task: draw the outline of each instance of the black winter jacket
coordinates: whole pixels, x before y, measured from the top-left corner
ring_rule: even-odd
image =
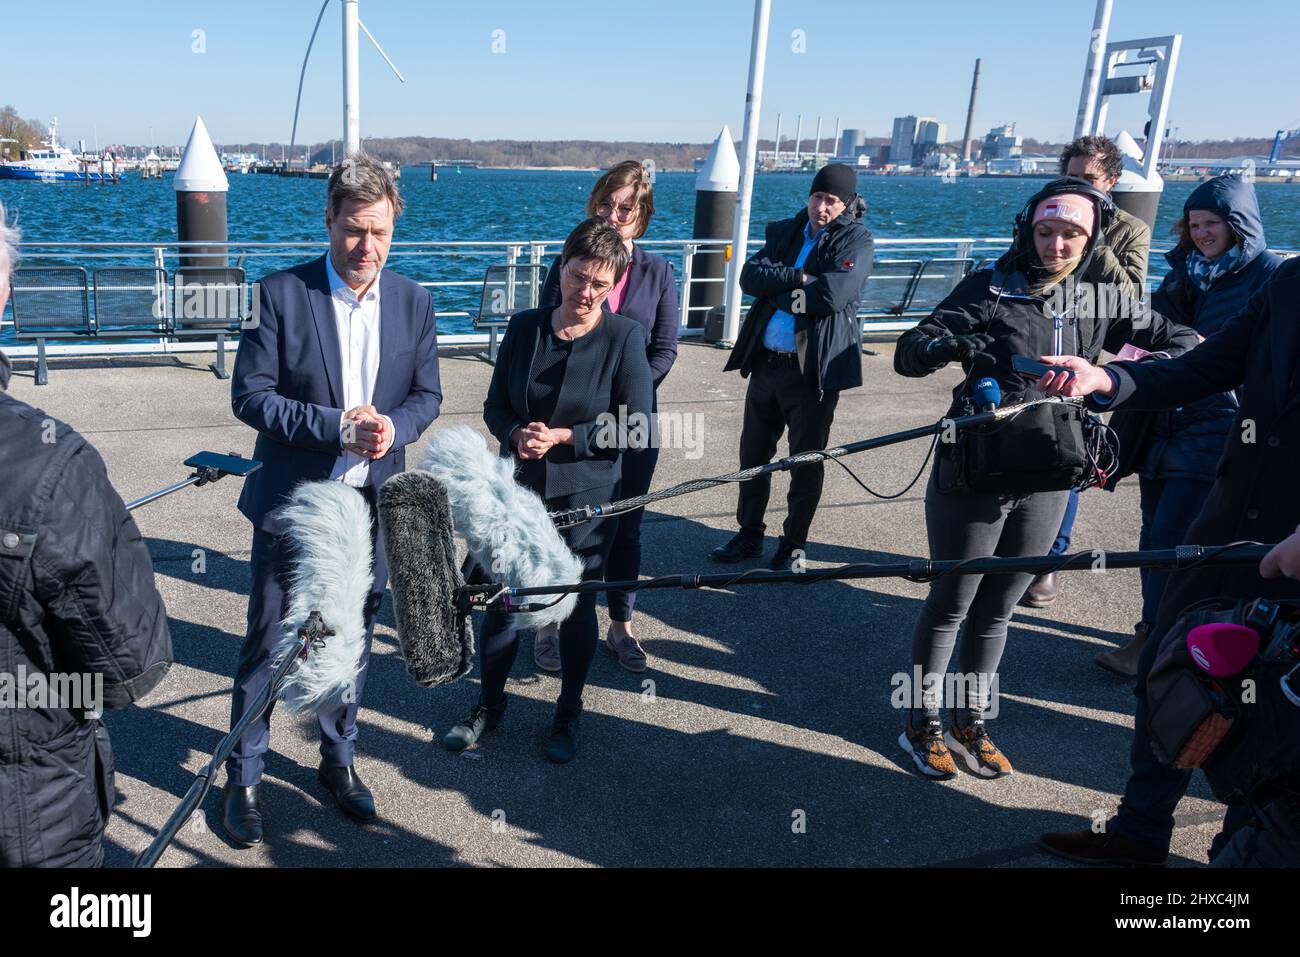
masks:
[[[1199,346],[1175,360],[1109,364],[1119,386],[1109,406],[1089,400],[1097,408],[1167,409],[1242,386],[1241,405],[1216,469],[1215,482],[1203,508],[1186,533],[1186,544],[1217,545],[1245,539],[1273,544],[1290,535],[1300,526],[1300,497],[1295,493],[1296,470],[1300,457],[1300,259],[1291,259],[1277,269],[1271,281],[1252,297],[1247,307]],[[1157,634],[1168,628],[1183,607],[1202,598],[1221,596],[1233,598],[1300,598],[1300,582],[1289,578],[1262,579],[1257,563],[1174,571],[1158,614]]]
[[[9,396],[0,393],[0,458],[5,477],[0,486],[0,700],[0,768],[0,866],[97,866],[102,860],[101,837],[114,801],[112,752],[106,731],[90,707],[121,708],[144,695],[162,679],[172,660],[172,647],[163,603],[156,589],[149,554],[136,526],[109,482],[99,453],[70,427]],[[49,675],[102,675],[102,701],[96,701],[94,676],[75,691],[67,683],[47,680]]]
[[[795,335],[802,373],[809,387],[821,393],[853,388],[863,384],[861,361],[862,330],[857,315],[858,305],[873,264],[874,240],[869,229],[861,221],[865,206],[859,200],[820,232],[801,270],[793,266],[803,245],[808,216],[806,208],[792,218],[767,224],[764,245],[742,268],[740,280],[742,292],[755,297],[723,371],[739,370],[744,378],[754,369],[768,321],[779,308],[795,315]],[[818,277],[806,286],[802,282],[804,273]],[[761,265],[763,259],[784,265]]]
[[[1012,357],[1017,355],[1035,359],[1043,355],[1078,355],[1094,363],[1103,349],[1115,353],[1128,341],[1147,350],[1179,354],[1197,345],[1196,333],[1127,299],[1112,305],[1093,296],[1091,284],[1067,281],[1059,286],[1060,296],[1045,298],[1029,294],[1024,273],[1006,273],[996,267],[977,271],[963,280],[929,317],[898,338],[894,360],[895,370],[903,376],[922,377],[947,365],[926,352],[930,343],[947,337],[982,333],[994,338],[986,353],[992,362],[981,361],[973,378],[990,376],[998,380],[1004,395],[1023,392],[1034,385],[1038,377],[1013,370]],[[962,415],[965,381],[955,387],[948,415]],[[972,367],[969,361],[962,365],[969,374]]]

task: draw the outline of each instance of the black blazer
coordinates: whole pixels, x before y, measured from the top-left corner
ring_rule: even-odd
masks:
[[[547,500],[614,485],[621,478],[621,449],[636,437],[637,422],[643,422],[642,430],[650,430],[652,387],[643,326],[622,315],[606,312],[600,324],[585,336],[574,341],[550,427],[573,429],[574,444],[553,447],[542,460],[521,462],[519,479]],[[501,445],[502,456],[515,454],[508,438],[514,429],[536,419],[527,406],[532,364],[542,335],[548,332],[553,307],[520,311],[509,320],[484,404],[484,421]]]
[[[666,258],[646,252],[634,243],[625,295],[617,313],[637,321],[643,326],[647,337],[647,356],[655,388],[665,378],[676,358],[679,326],[678,300],[673,266]],[[560,256],[553,260],[538,300],[541,306],[558,306],[561,300],[560,277]]]

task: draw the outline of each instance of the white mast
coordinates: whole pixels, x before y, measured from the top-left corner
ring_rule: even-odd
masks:
[[[1091,129],[1094,112],[1101,79],[1102,61],[1107,45],[1107,38],[1113,0],[1098,0],[1086,64],[1083,84],[1074,133],[1075,138],[1100,131]]]
[[[347,156],[360,150],[359,117],[359,21],[358,0],[342,0],[344,116],[344,151]]]
[[[742,147],[743,154],[737,214],[734,227],[731,258],[728,264],[724,323],[722,337],[723,342],[734,343],[739,330],[741,295],[739,280],[740,271],[746,257],[748,232],[750,224],[752,191],[755,173],[757,141],[770,13],[770,0],[755,0],[754,20]]]

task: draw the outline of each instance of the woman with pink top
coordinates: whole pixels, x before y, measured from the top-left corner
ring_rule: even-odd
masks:
[[[633,242],[645,234],[654,213],[652,178],[641,162],[630,160],[618,163],[599,177],[587,201],[586,214],[606,219],[618,229],[631,256],[631,263],[606,300],[605,309],[637,321],[646,328],[648,359],[655,388],[664,380],[676,358],[679,317],[676,283],[672,265],[662,257],[647,252]],[[636,593],[610,592],[607,598],[610,620],[605,646],[629,671],[640,672],[646,668],[646,655],[631,629]],[[619,523],[605,570],[607,581],[632,580],[640,574],[640,532],[643,510],[635,510],[611,520]],[[653,442],[645,450],[624,450],[619,498],[637,496],[649,491],[658,456],[658,446]],[[540,669],[555,672],[561,668],[557,631],[544,629],[535,636],[534,659]],[[541,295],[541,306],[556,306],[562,301],[558,258],[549,271]],[[657,402],[652,405],[652,414],[657,414]]]

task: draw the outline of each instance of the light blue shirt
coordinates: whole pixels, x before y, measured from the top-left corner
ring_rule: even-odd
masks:
[[[763,338],[763,345],[768,349],[775,352],[792,353],[796,350],[794,335],[795,318],[790,312],[777,309],[768,321]],[[804,229],[805,241],[794,265],[797,269],[802,267],[815,244],[817,234],[812,234],[809,222]]]

